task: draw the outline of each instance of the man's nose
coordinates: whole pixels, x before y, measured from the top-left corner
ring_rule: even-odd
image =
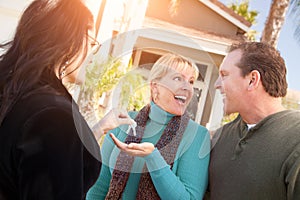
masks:
[[[216,89],[220,89],[221,83],[220,75],[215,82],[214,86]]]

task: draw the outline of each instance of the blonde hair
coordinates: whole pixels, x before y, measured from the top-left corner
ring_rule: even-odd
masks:
[[[195,63],[191,60],[180,55],[172,53],[168,53],[160,57],[154,64],[150,72],[149,79],[148,77],[149,82],[153,81],[154,80],[159,80],[168,73],[171,69],[175,69],[181,71],[183,71],[189,68],[193,69],[195,73],[195,80],[199,77],[199,72],[198,68]]]

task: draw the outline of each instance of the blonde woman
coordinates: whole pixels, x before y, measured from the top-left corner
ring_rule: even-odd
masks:
[[[112,130],[110,134],[106,136],[102,149],[103,163],[99,178],[95,185],[88,191],[87,200],[100,199],[170,199],[174,200],[179,199],[202,199],[204,193],[206,189],[208,180],[208,169],[210,145],[210,137],[207,129],[189,119],[186,109],[193,95],[193,86],[199,74],[198,69],[195,64],[186,58],[179,55],[171,54],[166,54],[159,59],[154,65],[149,76],[151,95],[151,102],[138,112],[130,112],[130,116],[137,122],[136,133],[131,129],[128,134],[128,126],[124,125]]]

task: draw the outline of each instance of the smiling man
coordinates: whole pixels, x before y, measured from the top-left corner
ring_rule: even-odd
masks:
[[[278,51],[272,47],[266,44],[258,42],[250,42],[233,45],[230,49],[228,54],[224,59],[219,70],[219,77],[214,85],[223,95],[224,111],[225,115],[236,112],[240,113],[235,120],[218,129],[212,140],[212,147],[209,171],[209,189],[207,196],[214,200],[245,200],[250,199],[261,200],[270,199],[274,200],[293,199],[300,199],[300,112],[296,111],[286,110],[281,103],[281,98],[285,96],[287,91],[286,72],[286,67],[283,59]]]

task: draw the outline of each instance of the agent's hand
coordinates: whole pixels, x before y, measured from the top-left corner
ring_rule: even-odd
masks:
[[[108,133],[106,132],[117,127],[123,124],[133,124],[135,123],[133,119],[131,119],[126,110],[120,110],[116,108],[114,108],[108,112],[97,124],[96,123],[92,129],[97,140],[104,134]]]
[[[127,144],[123,142],[122,142],[111,133],[110,135],[116,146],[122,151],[128,154],[128,155],[135,156],[143,157],[148,155],[152,153],[155,148],[153,144],[148,142],[138,143],[133,143]]]

